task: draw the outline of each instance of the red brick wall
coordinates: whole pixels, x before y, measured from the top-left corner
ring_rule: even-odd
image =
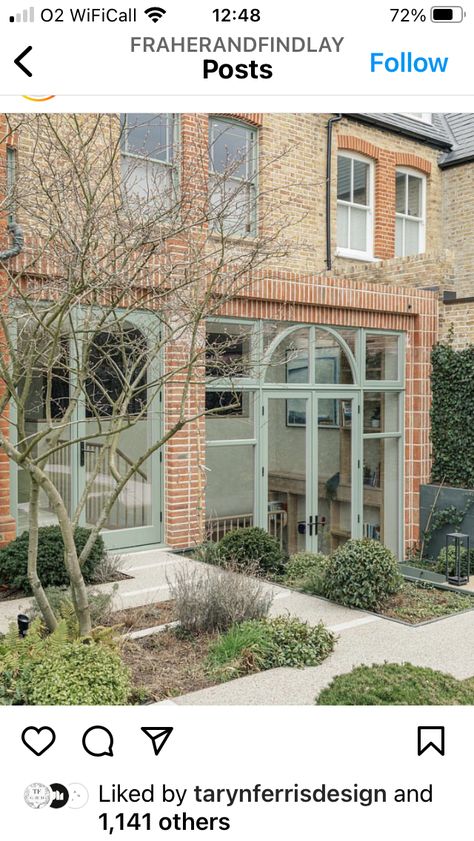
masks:
[[[271,319],[323,325],[362,327],[403,331],[406,335],[405,481],[404,489],[405,544],[408,549],[418,537],[419,504],[419,486],[430,479],[429,417],[430,401],[430,351],[437,338],[438,320],[438,302],[436,293],[351,281],[341,278],[330,278],[275,271],[257,273],[251,286],[239,297],[225,305],[221,314],[225,316]],[[193,538],[199,537],[199,526],[203,524],[204,494],[203,474],[205,445],[204,426],[201,422],[192,428],[188,427],[182,436],[169,443],[166,459],[166,481],[168,493],[165,538],[173,547],[190,547]],[[167,397],[167,411],[171,412],[181,390],[170,388]],[[196,407],[204,405],[204,390],[202,386],[193,395]]]

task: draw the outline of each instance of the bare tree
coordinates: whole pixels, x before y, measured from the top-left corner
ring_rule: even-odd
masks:
[[[0,416],[10,421],[10,436],[0,429],[0,445],[21,473],[29,534],[28,575],[48,629],[53,630],[57,621],[38,575],[37,560],[40,508],[45,508],[59,525],[65,546],[65,563],[82,636],[91,634],[90,610],[82,569],[101,530],[112,524],[120,507],[134,507],[150,456],[183,428],[207,412],[199,396],[204,381],[205,321],[250,284],[256,271],[289,254],[283,198],[269,194],[254,195],[242,173],[248,150],[222,158],[226,138],[221,138],[219,163],[210,176],[208,143],[196,148],[193,162],[181,161],[180,179],[176,177],[179,154],[168,123],[140,114],[130,125],[113,115],[9,116],[8,137],[20,138],[16,177],[1,209],[23,227],[24,243],[18,241],[18,228],[11,229],[22,252],[14,259],[3,259],[0,313]],[[87,469],[79,498],[72,500],[70,476],[73,453],[78,449]],[[163,423],[160,395],[170,382],[179,387],[178,407]],[[85,519],[91,530],[86,544],[79,554],[74,543],[75,528]],[[212,350],[214,371],[220,358],[221,370],[229,363],[225,345]],[[262,159],[257,164],[260,185],[265,183],[265,170],[276,161]],[[143,444],[124,453],[123,441],[133,433]],[[250,218],[258,209],[258,236],[249,236]],[[156,418],[155,433],[146,439],[142,431],[151,418]],[[143,149],[130,145],[129,138],[142,138]]]

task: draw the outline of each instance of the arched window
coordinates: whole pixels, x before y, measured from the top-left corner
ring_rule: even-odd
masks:
[[[278,384],[285,383],[292,385],[334,385],[355,384],[355,331],[343,328],[333,332],[322,328],[300,327],[289,327],[272,342],[268,349],[266,359],[267,364],[265,382]],[[312,364],[310,364],[311,353],[313,356]]]

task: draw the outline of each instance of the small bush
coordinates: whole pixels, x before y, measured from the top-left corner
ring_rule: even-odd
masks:
[[[89,590],[88,595],[92,626],[100,626],[110,619],[113,609],[113,600],[117,591],[118,585],[114,584],[110,592],[94,591]],[[46,588],[46,595],[53,611],[56,617],[67,619],[72,616],[77,624],[73,607],[71,592],[69,588]],[[31,621],[42,615],[37,603],[35,598],[28,612]]]
[[[131,690],[130,676],[118,653],[98,643],[75,641],[59,647],[50,646],[48,652],[40,661],[32,663],[25,671],[23,677],[26,687],[27,703],[35,705],[118,705],[127,703]]]
[[[365,538],[348,541],[338,549],[329,560],[326,570],[324,582],[324,594],[330,599],[347,606],[371,610],[376,608],[381,599],[396,592],[401,587],[402,579],[399,573],[397,560],[390,550],[377,541]]]
[[[218,566],[222,565],[222,559],[219,550],[219,544],[210,541],[206,541],[194,549],[193,554],[194,559],[200,562]]]
[[[218,545],[219,556],[222,563],[246,568],[250,566],[257,567],[264,573],[270,572],[275,573],[281,572],[284,557],[278,541],[261,528],[257,527],[248,527],[228,532],[221,540]]]
[[[273,599],[271,593],[267,592],[264,584],[255,579],[244,576],[233,571],[213,569],[204,570],[196,569],[190,572],[185,569],[179,571],[174,581],[169,582],[171,597],[176,601],[176,614],[183,630],[190,633],[224,631],[233,625],[251,619],[259,619],[267,615]]]
[[[446,575],[446,550],[445,548],[440,551],[436,562],[435,571],[440,574]],[[451,576],[456,574],[455,565],[455,546],[448,546],[449,574]],[[468,572],[467,567],[467,548],[461,547],[460,555],[461,557],[461,575],[467,575]],[[471,554],[470,565],[470,572],[474,574],[473,563],[473,557]]]
[[[401,665],[385,663],[381,665],[363,666],[356,667],[349,673],[336,677],[320,694],[316,701],[316,705],[437,705],[474,704],[474,687],[472,679],[468,681],[460,681],[447,674],[427,668],[423,668],[407,663]]]
[[[120,577],[122,562],[122,556],[118,554],[114,555],[105,551],[104,552],[103,556],[95,567],[91,577],[91,581],[96,584],[108,583]]]
[[[37,563],[38,574],[43,587],[61,587],[69,585],[69,579],[64,560],[64,544],[59,526],[48,526],[39,528],[38,554]],[[27,530],[0,551],[0,584],[7,586],[11,589],[31,593],[30,585],[27,574],[27,563],[29,534]],[[103,539],[99,536],[93,546],[89,557],[82,569],[86,582],[90,582],[93,578],[95,570],[105,557],[105,549]],[[78,527],[75,531],[75,543],[78,553],[83,550],[91,530]]]
[[[233,627],[225,634],[221,635],[211,649],[208,658],[208,667],[212,674],[220,680],[227,680],[257,671],[280,667],[300,667],[317,665],[329,655],[334,648],[335,637],[320,623],[316,628],[296,618],[282,616],[264,620],[247,622]]]
[[[328,563],[328,556],[321,554],[314,554],[307,552],[291,555],[285,569],[284,583],[310,593],[315,594],[324,594],[324,589],[325,574]]]

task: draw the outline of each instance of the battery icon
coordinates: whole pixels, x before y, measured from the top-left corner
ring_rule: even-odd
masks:
[[[465,13],[462,7],[456,6],[436,6],[431,8],[431,18],[432,22],[462,22],[465,16]]]

